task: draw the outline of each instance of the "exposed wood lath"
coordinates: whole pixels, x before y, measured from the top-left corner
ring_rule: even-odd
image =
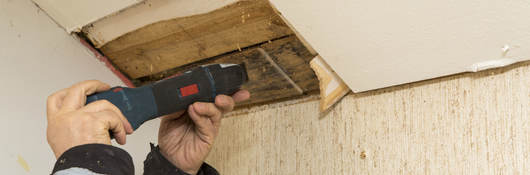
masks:
[[[203,64],[226,63],[245,64],[250,80],[243,88],[251,92],[251,99],[238,105],[242,107],[268,103],[300,97],[309,94],[316,94],[319,90],[319,82],[308,63],[317,55],[306,47],[271,6],[267,0],[242,0],[209,13],[161,21],[130,32],[102,46],[100,50],[120,71],[127,75],[135,85],[139,86],[161,80]],[[93,33],[84,35],[90,39]]]
[[[128,33],[157,22],[179,18],[203,14],[211,12],[242,0],[161,0],[141,0],[142,2],[136,5],[121,11],[116,14],[97,21],[83,28],[82,32],[85,33],[87,38],[91,40],[96,48],[100,48],[104,45]]]
[[[274,11],[268,2],[264,0],[254,0],[250,1],[241,1],[209,13],[205,14],[163,21],[147,26],[122,36],[115,40],[108,43],[101,48],[101,51],[123,71],[133,79],[149,75],[204,59],[212,57],[260,43],[292,34],[290,29]]]

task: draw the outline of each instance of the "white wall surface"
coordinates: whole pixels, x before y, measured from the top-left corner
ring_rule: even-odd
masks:
[[[52,170],[55,159],[46,141],[46,113],[45,104],[47,96],[57,90],[67,87],[76,82],[88,79],[98,79],[113,85],[121,85],[120,80],[113,74],[74,38],[70,36],[29,0],[0,0],[0,79],[1,83],[0,90],[0,116],[2,120],[0,124],[0,164],[1,174],[49,174]],[[141,174],[143,165],[142,163],[149,149],[148,141],[155,141],[158,125],[156,120],[142,126],[133,136],[128,137],[128,145],[124,148],[131,153],[135,162],[137,174]],[[19,156],[27,162],[30,168],[28,173],[17,161]]]

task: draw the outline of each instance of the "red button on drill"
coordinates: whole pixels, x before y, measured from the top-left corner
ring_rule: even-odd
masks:
[[[185,87],[180,88],[181,96],[183,97],[193,95],[198,93],[199,92],[197,84],[193,84]]]

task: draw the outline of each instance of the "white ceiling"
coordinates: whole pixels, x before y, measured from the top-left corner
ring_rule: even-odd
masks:
[[[354,92],[359,92],[428,79],[462,72],[473,71],[503,66],[520,61],[530,59],[530,1],[526,0],[464,0],[436,1],[414,0],[402,0],[398,1],[378,0],[271,0],[276,7],[294,27],[345,81]]]

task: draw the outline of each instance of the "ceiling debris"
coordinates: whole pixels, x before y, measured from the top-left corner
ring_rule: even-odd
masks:
[[[315,71],[320,83],[320,112],[324,112],[331,108],[335,104],[340,101],[343,97],[351,91],[338,75],[326,64],[320,56],[316,56],[310,63],[311,68]]]

